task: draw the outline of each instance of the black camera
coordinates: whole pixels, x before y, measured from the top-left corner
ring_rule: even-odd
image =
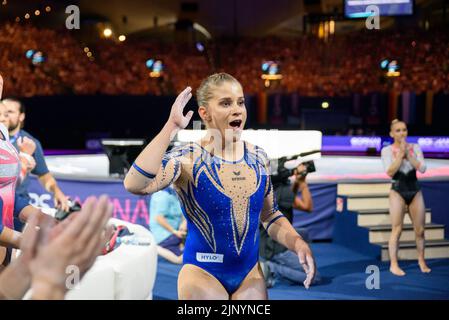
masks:
[[[313,161],[309,161],[301,163],[305,166],[306,170],[303,171],[299,173],[300,175],[305,176],[309,173],[315,172],[316,170],[315,165]],[[297,169],[293,169],[294,171]]]
[[[277,171],[272,176],[272,182],[274,185],[282,183],[287,183],[289,177],[295,174],[299,174],[304,177],[308,174],[316,171],[315,165],[313,160],[305,161],[309,155],[320,152],[318,149],[317,151],[313,151],[300,154],[288,157],[283,157],[278,159],[278,164]],[[305,171],[297,173],[296,168],[302,163],[305,167]]]
[[[285,168],[284,164],[287,160],[286,156],[281,158],[278,161],[277,171],[274,172],[271,178],[272,180],[273,185],[275,185],[283,183],[287,183],[289,177],[293,174],[293,170]]]
[[[74,212],[80,211],[81,209],[81,205],[80,203],[76,201],[76,202],[69,199],[68,202],[69,210],[67,211],[63,211],[62,209],[58,209],[56,213],[55,214],[55,219],[59,221],[61,221],[65,219]]]

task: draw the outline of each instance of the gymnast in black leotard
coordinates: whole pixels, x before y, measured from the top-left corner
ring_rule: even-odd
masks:
[[[430,272],[424,258],[424,244],[425,206],[423,197],[417,180],[416,169],[423,174],[426,169],[423,154],[418,144],[409,144],[406,142],[407,134],[407,129],[406,125],[403,121],[395,120],[391,123],[390,135],[394,140],[393,144],[383,148],[381,154],[384,167],[386,172],[392,179],[392,186],[389,196],[390,210],[390,215],[392,223],[392,230],[389,242],[390,270],[394,275],[402,276],[406,273],[398,266],[398,243],[402,230],[405,210],[408,205],[408,211],[414,226],[419,265],[422,272],[426,273]]]

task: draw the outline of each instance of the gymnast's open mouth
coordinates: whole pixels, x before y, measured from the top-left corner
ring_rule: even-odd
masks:
[[[241,129],[241,128],[243,121],[239,119],[235,119],[237,120],[234,120],[229,123],[230,127],[232,127],[234,130]]]

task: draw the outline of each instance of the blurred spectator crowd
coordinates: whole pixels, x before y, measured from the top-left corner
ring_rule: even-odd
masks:
[[[39,95],[80,94],[108,94],[112,95],[129,94],[137,95],[146,94],[160,95],[175,94],[188,85],[197,88],[202,79],[213,72],[226,71],[240,80],[246,93],[257,93],[267,89],[261,77],[261,63],[266,60],[275,60],[280,62],[283,78],[281,82],[272,84],[269,89],[285,92],[296,92],[305,96],[346,96],[352,93],[384,92],[392,90],[403,91],[413,91],[418,94],[430,90],[449,94],[449,33],[444,30],[423,31],[419,29],[402,32],[398,30],[367,30],[330,37],[326,42],[312,35],[306,35],[288,39],[273,37],[210,41],[203,52],[198,51],[194,44],[161,42],[157,40],[128,40],[122,43],[111,40],[100,40],[89,48],[93,55],[89,60],[84,51],[84,46],[67,30],[38,29],[30,24],[7,23],[0,25],[0,71],[5,79],[5,91],[9,95],[29,97]],[[400,77],[386,78],[379,62],[385,59],[396,59],[400,66]],[[166,67],[162,78],[151,78],[145,62],[151,58],[161,59]],[[43,51],[48,60],[39,65],[34,65],[25,56],[25,52],[31,49]]]

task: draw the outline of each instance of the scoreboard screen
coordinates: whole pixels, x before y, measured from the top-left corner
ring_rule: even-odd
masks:
[[[390,16],[409,15],[413,15],[413,4],[414,0],[344,0],[345,8],[345,16],[349,18],[366,18],[372,14],[368,7],[373,5],[379,7],[379,16]]]

